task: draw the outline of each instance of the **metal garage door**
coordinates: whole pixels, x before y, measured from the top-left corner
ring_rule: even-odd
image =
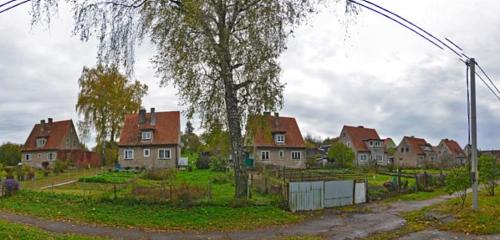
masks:
[[[353,201],[353,190],[354,184],[353,180],[346,180],[342,181],[326,181],[324,184],[325,192],[324,207],[335,207],[339,206],[352,205]]]
[[[324,208],[323,183],[322,181],[318,181],[314,182],[289,182],[289,204],[290,210],[294,212],[297,211],[315,210]]]

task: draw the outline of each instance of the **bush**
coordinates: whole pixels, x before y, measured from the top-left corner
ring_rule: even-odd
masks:
[[[490,196],[494,196],[495,194],[495,187],[496,189],[498,179],[500,179],[500,166],[498,165],[494,156],[490,154],[484,154],[486,155],[482,155],[479,159],[479,163],[480,181],[483,183],[486,190]]]
[[[2,186],[5,196],[10,196],[16,193],[19,189],[19,183],[14,179],[10,177],[9,178],[5,180]]]
[[[28,180],[33,180],[35,177],[35,172],[33,168],[29,165],[23,165],[23,170],[25,174],[25,179]]]
[[[185,207],[191,207],[194,203],[197,200],[205,196],[205,191],[201,187],[195,186],[190,186],[189,184],[185,183],[181,183],[180,185],[175,188],[175,190],[174,199],[172,199],[174,204]]]
[[[21,167],[23,166],[16,166],[15,169],[16,176],[18,181],[23,181],[24,179],[25,173],[23,168]]]
[[[228,161],[224,159],[216,157],[212,157],[211,156],[209,165],[211,170],[214,171],[219,172],[223,172],[227,171],[228,167]]]
[[[56,160],[54,163],[53,169],[53,173],[56,175],[58,175],[66,170],[68,166],[67,162],[62,160]]]
[[[50,166],[49,168],[50,163],[46,161],[44,161],[43,163],[42,161],[42,166],[44,174],[44,176],[48,176],[50,172]]]
[[[209,169],[210,167],[210,157],[207,155],[202,155],[197,159],[195,164],[197,169]]]
[[[461,209],[464,206],[467,195],[467,190],[471,185],[468,168],[464,167],[458,167],[451,170],[446,178],[446,182],[445,191],[446,192],[451,195],[456,194],[461,200]]]
[[[223,175],[216,175],[211,178],[211,182],[215,184],[226,184],[231,182],[232,180],[230,176],[225,174]]]
[[[144,176],[144,178],[152,180],[159,180],[157,181],[163,180],[168,181],[168,182],[173,184],[177,176],[178,171],[176,170],[178,169],[170,168],[168,169],[154,169],[146,172],[146,173]]]

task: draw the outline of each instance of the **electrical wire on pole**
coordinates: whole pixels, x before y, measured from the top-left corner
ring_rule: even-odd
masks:
[[[31,1],[32,0],[27,0],[20,2],[13,5],[2,10],[0,10],[0,14],[8,11],[21,5]],[[3,4],[2,6],[10,3],[15,1],[17,0],[12,0],[8,2]]]

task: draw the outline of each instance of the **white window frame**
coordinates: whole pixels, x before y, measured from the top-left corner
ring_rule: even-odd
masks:
[[[171,159],[172,155],[171,157],[171,149],[164,148],[162,149],[158,149],[158,159],[161,160],[167,160]],[[168,158],[165,153],[167,152],[168,150]],[[161,154],[163,152],[163,157],[162,159]]]
[[[261,159],[263,161],[269,161],[270,159],[270,151],[261,151],[261,155],[260,153]]]
[[[55,160],[53,152],[49,152],[48,154],[47,152],[47,160],[50,161],[54,161]]]
[[[292,151],[291,156],[292,154],[292,160],[301,160],[302,152],[300,151]]]
[[[32,160],[31,155],[32,154],[24,154],[24,160],[27,161],[31,161]]]
[[[146,157],[150,157],[151,153],[151,151],[148,147],[148,149],[143,149],[143,156]]]
[[[153,136],[153,135],[152,131],[142,131],[141,134],[141,140],[144,141],[151,141]]]
[[[279,154],[279,159],[282,160],[284,159],[285,153],[283,150],[280,150],[278,154]]]
[[[43,138],[39,138],[37,139],[36,140],[36,147],[38,148],[42,148],[46,145],[47,141],[47,139]]]
[[[360,154],[359,159],[361,161],[367,161],[367,155],[365,154]]]
[[[124,156],[123,156],[125,160],[133,160],[134,158],[134,149],[125,149],[124,152]],[[128,156],[129,155],[131,156]]]
[[[285,135],[283,134],[276,134],[275,136],[275,140],[276,144],[284,144],[285,142]]]

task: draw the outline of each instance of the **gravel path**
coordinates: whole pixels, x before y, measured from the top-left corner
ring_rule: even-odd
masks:
[[[41,228],[52,232],[96,236],[110,237],[116,239],[149,239],[153,240],[160,239],[170,239],[174,240],[181,239],[235,239],[239,240],[256,239],[275,239],[282,236],[319,235],[323,236],[329,239],[352,239],[365,237],[376,232],[389,231],[397,229],[404,225],[405,221],[399,214],[403,212],[413,211],[428,206],[445,201],[451,198],[450,196],[442,196],[430,200],[397,202],[388,204],[380,203],[371,203],[366,205],[369,211],[362,213],[339,214],[339,212],[334,210],[327,211],[322,216],[297,224],[250,231],[234,232],[210,232],[206,233],[182,232],[155,232],[138,229],[131,229],[99,226],[91,224],[65,222],[42,219],[36,217],[2,212],[0,210],[0,219],[6,220],[10,222],[26,224]],[[434,231],[425,231],[412,234],[402,239],[418,240],[421,239],[479,239],[469,236],[472,238],[462,238],[459,236],[450,235],[451,238],[440,238],[441,235],[446,233]],[[498,238],[483,238],[486,239],[500,239]]]

